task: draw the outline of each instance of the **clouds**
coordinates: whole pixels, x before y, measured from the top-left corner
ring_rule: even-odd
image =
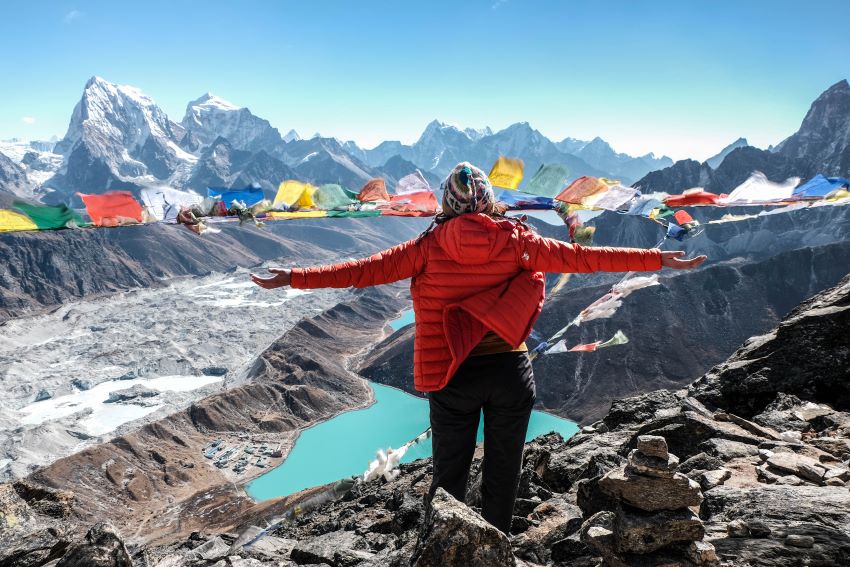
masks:
[[[36,123],[36,118],[31,116],[25,116],[21,117],[21,122],[28,125],[32,125]]]
[[[73,9],[64,15],[63,19],[65,24],[71,24],[79,19],[84,14],[77,9]]]

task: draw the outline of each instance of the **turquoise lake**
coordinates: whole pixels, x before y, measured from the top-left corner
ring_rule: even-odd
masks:
[[[257,501],[288,495],[313,486],[321,485],[354,475],[362,475],[378,449],[397,448],[426,430],[429,425],[428,401],[390,387],[372,383],[376,402],[368,408],[346,412],[303,431],[285,461],[279,466],[246,485],[248,494]],[[556,431],[567,439],[579,430],[576,423],[536,410],[532,414],[526,439],[530,440],[542,434]],[[401,462],[408,462],[431,455],[431,444],[429,440],[410,449]],[[483,425],[479,425],[478,441],[483,441]]]
[[[390,327],[395,331],[396,331],[410,324],[414,323],[415,319],[414,311],[411,309],[403,312],[400,317],[396,319],[389,322]]]

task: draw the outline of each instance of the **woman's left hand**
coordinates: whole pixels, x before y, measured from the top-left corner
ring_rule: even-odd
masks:
[[[708,258],[705,254],[688,259],[679,259],[686,255],[684,251],[661,251],[661,262],[662,266],[675,269],[692,269],[698,267]]]
[[[261,277],[252,273],[251,276],[252,281],[259,286],[265,289],[273,289],[291,285],[291,269],[268,268],[269,272],[276,275],[269,277]]]

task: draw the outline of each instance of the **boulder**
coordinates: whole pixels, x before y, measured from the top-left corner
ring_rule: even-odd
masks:
[[[515,566],[516,562],[511,550],[511,545],[506,535],[440,488],[436,491],[427,514],[424,525],[411,560],[412,567],[484,567]]]
[[[850,492],[845,488],[810,486],[782,486],[762,484],[744,487],[731,486],[727,484],[706,492],[701,512],[705,520],[706,532],[715,535],[711,540],[721,558],[734,558],[736,565],[783,567],[796,567],[802,565],[845,565],[850,554]],[[728,523],[739,519],[746,523],[750,537],[715,537],[725,531]],[[817,543],[811,548],[802,548],[784,544],[787,535],[811,536]]]
[[[616,548],[619,553],[630,553],[647,554],[675,542],[689,542],[702,539],[705,533],[702,522],[692,511],[687,508],[673,511],[666,510],[653,513],[646,513],[624,507],[617,510],[614,525]]]
[[[670,478],[656,478],[628,473],[621,468],[608,473],[600,479],[599,486],[602,491],[635,507],[646,511],[673,510],[699,505],[702,501],[702,494],[699,485],[680,473],[676,473]]]
[[[103,522],[95,525],[87,532],[84,542],[71,547],[61,560],[57,563],[55,567],[133,567],[133,563],[125,544],[112,526]]]

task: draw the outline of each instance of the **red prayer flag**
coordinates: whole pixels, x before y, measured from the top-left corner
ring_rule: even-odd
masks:
[[[142,208],[129,191],[111,191],[103,194],[87,194],[77,193],[85,204],[87,212],[96,226],[116,226],[130,222],[142,223]]]

